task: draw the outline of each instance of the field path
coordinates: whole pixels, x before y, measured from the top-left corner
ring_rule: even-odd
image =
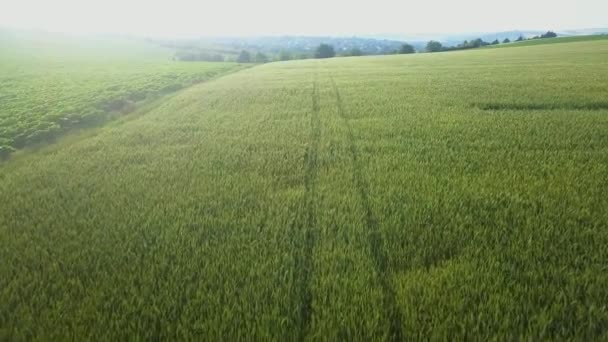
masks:
[[[389,329],[390,338],[395,341],[399,341],[403,340],[401,315],[397,305],[395,291],[392,286],[390,280],[390,273],[388,269],[388,256],[384,247],[384,243],[382,235],[379,229],[378,221],[372,210],[369,197],[370,195],[369,184],[362,173],[361,164],[359,160],[359,153],[350,120],[345,110],[340,92],[334,78],[330,75],[331,84],[335,95],[338,113],[347,130],[347,133],[350,155],[353,165],[353,178],[365,215],[365,223],[368,229],[369,233],[370,250],[374,260],[374,264],[384,293],[384,307],[386,311],[386,316],[389,321]]]
[[[318,174],[318,165],[319,143],[321,136],[321,124],[319,116],[320,108],[320,101],[318,79],[317,73],[315,72],[312,84],[312,107],[310,113],[310,138],[305,156],[305,176],[304,183],[305,187],[304,204],[304,219],[298,221],[304,223],[300,228],[304,230],[304,242],[303,247],[296,259],[296,269],[298,273],[298,279],[295,283],[300,294],[300,324],[299,339],[304,340],[308,332],[312,314],[312,291],[311,276],[313,273],[312,253],[317,239],[316,226],[317,228],[317,212],[316,185]],[[298,233],[292,236],[300,236]],[[294,245],[297,245],[297,241],[294,241]]]

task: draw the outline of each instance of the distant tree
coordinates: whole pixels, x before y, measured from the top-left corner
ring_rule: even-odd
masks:
[[[490,44],[484,41],[480,38],[477,38],[469,43],[469,46],[473,48],[479,48],[479,47],[488,45]]]
[[[436,41],[431,40],[431,41],[428,42],[426,46],[426,51],[429,52],[437,52],[442,51],[443,47],[441,43]]]
[[[336,54],[334,49],[333,46],[326,44],[320,44],[316,50],[315,53],[315,58],[331,58],[335,56]]]
[[[523,35],[520,35],[517,39],[516,41],[519,42],[524,40],[524,39]]]
[[[238,57],[236,61],[239,63],[250,63],[251,61],[251,56],[249,52],[245,50],[242,50]]]
[[[288,50],[281,50],[279,54],[279,60],[282,61],[287,61],[292,59],[292,57]]]
[[[548,32],[540,36],[540,38],[553,38],[557,37],[557,34],[555,32],[549,31]]]
[[[265,54],[261,52],[257,52],[256,56],[255,57],[255,62],[258,63],[266,63],[268,62],[268,58]]]
[[[497,45],[501,43],[498,41],[500,40],[496,39],[490,44],[495,45]]]
[[[509,38],[505,38],[502,43],[507,44],[505,43],[510,43],[511,42]]]
[[[416,52],[414,47],[412,45],[405,43],[403,44],[402,44],[399,50],[399,53],[402,54],[411,54]]]
[[[363,55],[363,51],[359,48],[358,47],[354,47],[346,54],[349,56],[361,56]]]

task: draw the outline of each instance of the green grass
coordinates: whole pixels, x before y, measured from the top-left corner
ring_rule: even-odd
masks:
[[[571,43],[576,42],[600,41],[604,40],[608,40],[608,34],[604,34],[600,35],[575,36],[567,37],[560,37],[544,39],[525,40],[525,41],[496,45],[491,45],[484,47],[489,49],[494,48],[520,47],[527,46],[531,46],[551,44]]]
[[[75,141],[60,143],[0,165],[0,339],[83,340],[163,339],[172,340],[411,340],[415,339],[536,340],[551,339],[608,340],[608,110],[604,100],[608,89],[608,40],[511,49],[274,63],[252,68],[185,90],[142,116],[100,128],[96,135]]]
[[[62,133],[77,127],[88,126],[105,121],[115,112],[131,111],[135,104],[211,78],[235,69],[238,65],[227,63],[180,63],[169,60],[170,51],[142,42],[121,38],[99,38],[93,41],[84,37],[34,33],[18,33],[3,30],[0,34],[0,157],[15,149],[41,142],[52,140]]]

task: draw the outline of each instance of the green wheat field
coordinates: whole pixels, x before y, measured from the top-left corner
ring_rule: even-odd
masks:
[[[278,62],[243,69],[235,64],[179,64],[158,60],[129,70],[108,82],[83,75],[98,67],[82,65],[83,85],[77,98],[66,96],[66,106],[95,109],[100,88],[121,93],[128,99],[133,88],[146,94],[157,92],[178,78],[179,88],[220,74],[224,76],[186,88],[120,118],[40,147],[18,151],[0,165],[0,340],[253,340],[276,341],[311,340],[603,340],[608,339],[608,39],[443,53]],[[55,128],[63,114],[45,115],[36,110],[36,94],[20,72],[2,73],[0,87],[14,83],[3,95],[20,101],[0,102],[3,144],[19,149],[14,140],[36,131],[39,121]],[[159,81],[167,73],[178,75],[163,83]]]

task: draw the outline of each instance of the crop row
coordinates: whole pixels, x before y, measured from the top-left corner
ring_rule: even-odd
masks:
[[[233,69],[236,65],[203,63],[191,64],[159,62],[137,64],[136,62],[121,62],[105,63],[101,61],[97,63],[52,64],[46,68],[38,66],[29,68],[27,64],[19,68],[4,70],[0,79],[0,155],[5,155],[10,151],[29,145],[54,139],[60,134],[72,128],[92,125],[103,121],[113,112],[128,111],[137,103],[146,99],[156,97],[208,79]]]

